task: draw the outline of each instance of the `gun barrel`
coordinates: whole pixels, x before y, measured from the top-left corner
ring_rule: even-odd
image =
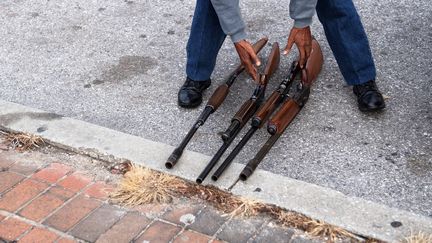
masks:
[[[199,184],[201,184],[215,166],[225,152],[234,140],[235,138],[244,126],[247,121],[251,118],[256,111],[259,106],[260,99],[250,99],[241,107],[243,108],[247,107],[248,108],[242,111],[242,109],[238,112],[241,113],[241,122],[236,118],[232,124],[236,125],[232,129],[230,136],[225,139],[224,143],[217,152],[207,165],[196,181]],[[264,95],[263,91],[260,95]]]
[[[186,136],[182,141],[178,147],[174,150],[167,160],[166,164],[165,162],[165,168],[170,169],[175,166],[175,165],[178,161],[183,153],[183,152],[185,148],[192,138],[196,132],[205,122],[208,118],[214,111],[212,107],[206,106],[205,108],[196,122],[192,127]]]
[[[221,134],[221,137],[224,142],[229,140],[229,138],[233,136],[235,132],[241,125],[241,123],[237,120],[233,120],[227,130]]]
[[[231,144],[234,140],[236,134],[237,135],[241,128],[238,128],[236,132],[234,136],[233,136],[221,146],[215,155],[214,155],[205,168],[201,173],[196,180],[197,183],[200,184],[203,182],[210,172],[214,167]]]
[[[239,176],[239,179],[243,181],[247,180],[250,175],[254,172],[257,167],[267,154],[275,143],[279,138],[281,134],[276,134],[272,136],[271,136],[259,151],[253,159],[249,161],[242,171]]]
[[[212,176],[211,178],[213,181],[217,181],[218,179],[232,162],[242,149],[245,145],[258,129],[258,127],[251,127],[245,135],[233,150],[220,166]]]

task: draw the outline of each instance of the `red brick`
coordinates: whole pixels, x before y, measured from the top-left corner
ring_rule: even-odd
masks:
[[[15,173],[9,172],[0,172],[0,193],[2,193],[7,190],[11,188],[23,179],[24,179],[24,177]]]
[[[152,221],[136,212],[129,213],[118,222],[109,230],[99,237],[96,243],[124,242],[130,242]]]
[[[78,192],[79,191],[86,186],[91,183],[91,179],[83,174],[78,172],[75,173],[62,180],[58,183],[57,184],[61,186],[74,192]]]
[[[45,229],[37,228],[35,228],[30,231],[30,232],[20,239],[19,243],[47,243],[54,242],[58,237],[59,236],[54,233]]]
[[[195,216],[203,207],[204,206],[189,204],[182,204],[180,205],[176,205],[172,208],[171,208],[164,214],[162,218],[168,221],[172,222],[176,224],[182,224],[184,223],[179,220],[182,216],[187,214],[191,214]]]
[[[62,238],[58,240],[57,239],[57,243],[76,243],[78,242],[70,238]]]
[[[12,241],[16,239],[31,227],[30,225],[24,222],[14,218],[9,218],[0,222],[0,238],[6,239],[7,240]]]
[[[51,188],[47,191],[55,195],[59,198],[63,199],[65,201],[75,195],[75,193],[65,189],[59,186],[55,186]]]
[[[82,196],[79,196],[68,203],[64,206],[58,211],[47,219],[44,224],[51,226],[57,229],[62,231],[66,231],[73,227],[76,224],[83,218],[96,208],[102,204],[99,201],[86,198]]]
[[[56,188],[53,193],[51,188],[47,193],[42,195],[34,200],[28,205],[23,209],[21,210],[20,215],[32,220],[39,222],[40,221],[51,213],[56,209],[62,205],[66,200],[70,198],[73,194],[63,189]],[[63,190],[63,192],[59,191]]]
[[[35,165],[30,165],[19,163],[15,163],[10,167],[10,171],[12,171],[27,176],[32,174],[40,167]]]
[[[8,211],[13,212],[40,193],[47,188],[47,185],[41,182],[35,181],[28,178],[19,184],[13,189],[4,195],[0,200],[0,208]]]
[[[121,219],[126,212],[125,211],[114,206],[108,204],[104,204],[99,208],[92,212],[89,216],[84,219],[71,230],[70,229],[70,234],[77,238],[82,239],[89,242],[95,242],[98,238],[98,237],[109,229],[117,222]]]
[[[87,190],[86,188],[85,194],[91,197],[99,198],[100,199],[107,199],[109,195],[109,193],[113,191],[113,186],[107,184],[101,181],[99,181],[91,185]]]
[[[144,204],[146,205],[142,205],[134,207],[133,209],[138,211],[144,214],[149,218],[156,218],[162,216],[166,211],[169,206],[165,204]]]
[[[71,169],[69,166],[57,163],[53,163],[48,166],[48,167],[41,170],[32,176],[34,178],[44,181],[48,182],[53,183],[57,182],[60,178],[64,177]]]
[[[205,235],[191,231],[187,230],[182,233],[177,237],[176,238],[173,243],[206,243],[212,238]]]
[[[149,227],[141,236],[137,241],[138,242],[148,241],[151,242],[169,242],[174,236],[180,232],[181,228],[177,226],[175,226],[165,223],[158,221],[157,221]]]
[[[0,153],[0,170],[8,170],[10,167],[14,162],[8,158],[7,158],[6,154],[8,153],[2,152],[4,153]]]

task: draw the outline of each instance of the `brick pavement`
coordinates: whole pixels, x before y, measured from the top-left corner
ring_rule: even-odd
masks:
[[[23,163],[16,159],[16,152],[2,148],[0,152],[0,242],[121,242],[172,242],[176,243],[189,242],[195,243],[206,242],[299,242],[310,241],[301,231],[278,227],[270,219],[258,218],[246,220],[238,219],[228,219],[209,205],[189,199],[177,199],[174,203],[167,205],[144,205],[133,208],[126,208],[111,204],[107,194],[114,187],[106,182],[96,180],[84,171],[79,171],[65,161],[49,162],[44,162],[44,155],[37,152],[29,152],[19,155],[29,161],[37,161],[37,163]],[[55,158],[55,151],[47,155]]]

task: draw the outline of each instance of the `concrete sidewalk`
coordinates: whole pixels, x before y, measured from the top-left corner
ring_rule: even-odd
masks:
[[[111,203],[107,196],[119,178],[109,173],[102,162],[83,156],[53,148],[44,148],[38,151],[21,153],[8,149],[2,144],[4,140],[0,137],[0,242],[41,242],[45,243],[102,242],[163,242],[182,243],[263,242],[289,242],[293,243],[326,242],[324,238],[311,238],[299,229],[281,227],[268,218],[262,217],[251,219],[243,219],[223,217],[221,212],[204,202],[187,198],[175,199],[172,204],[152,205],[143,205],[132,208],[126,208]]]
[[[296,180],[259,169],[245,182],[235,180],[243,165],[234,162],[222,177],[213,185],[223,190],[230,190],[234,195],[250,198],[268,204],[277,206],[342,228],[364,237],[369,237],[391,242],[398,241],[415,232],[432,233],[432,218],[423,216],[369,201],[356,197],[351,197],[337,191],[308,183]],[[177,166],[169,171],[164,165],[167,158],[174,148],[171,146],[84,122],[16,104],[0,100],[0,129],[12,132],[21,132],[40,135],[46,142],[60,148],[89,156],[98,160],[102,160],[109,164],[128,161],[159,171],[177,176],[193,182],[201,169],[195,165],[201,161],[208,161],[211,157],[191,151],[185,151]],[[86,170],[92,169],[94,163],[86,163]]]
[[[195,1],[172,0],[98,1],[21,1],[5,0],[0,2],[0,43],[0,98],[96,124],[119,131],[172,145],[179,143],[201,110],[181,110],[176,103],[177,90],[184,80],[185,48]],[[392,0],[375,1],[357,0],[357,5],[368,33],[378,69],[378,83],[389,98],[387,110],[380,114],[364,115],[357,110],[355,100],[350,88],[345,86],[318,22],[313,25],[314,33],[322,45],[326,59],[322,74],[313,89],[310,101],[261,165],[266,170],[285,176],[337,190],[347,195],[359,197],[426,216],[432,217],[432,104],[430,83],[432,52],[432,3],[427,0],[404,1]],[[291,22],[288,16],[288,2],[252,0],[241,2],[252,41],[266,34],[273,41],[284,43]],[[252,83],[244,75],[234,86],[226,102],[198,133],[189,149],[211,156],[222,143],[217,133],[226,128],[231,116],[252,91]],[[214,84],[221,83],[229,70],[237,64],[237,58],[231,43],[227,40],[220,54],[214,76]],[[268,136],[261,130],[236,161],[244,164]],[[273,89],[284,75],[294,55],[282,59],[280,69],[268,88]],[[204,169],[206,161],[202,161],[196,166]],[[209,97],[216,85],[204,97]]]

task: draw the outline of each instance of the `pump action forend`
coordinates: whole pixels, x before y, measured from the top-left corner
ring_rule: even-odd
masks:
[[[227,96],[230,88],[234,82],[237,78],[245,69],[241,64],[230,75],[225,83],[221,85],[217,88],[209,99],[204,109],[198,119],[187,134],[186,136],[180,144],[172,153],[165,164],[166,168],[171,169],[178,161],[183,153],[184,150],[196,132],[206,121],[210,115],[216,111],[223,102]],[[259,53],[269,40],[266,37],[261,39],[253,45],[253,48],[256,53]]]
[[[300,69],[297,62],[293,62],[290,69],[290,74],[285,78],[283,80],[278,87],[270,96],[254,116],[251,123],[251,127],[241,140],[231,152],[228,156],[212,176],[212,180],[217,181],[218,179],[228,167],[246,144],[255,133],[259,129],[262,127],[271,115],[279,106],[286,97],[294,81],[299,73]]]
[[[240,179],[244,181],[253,173],[259,164],[264,158],[292,121],[300,111],[307,101],[309,96],[311,87],[321,70],[323,62],[323,56],[318,42],[314,39],[312,42],[312,51],[305,68],[301,72],[301,81],[296,88],[297,89],[294,93],[292,97],[290,97],[283,103],[281,107],[268,123],[267,131],[272,135],[263,146],[256,155],[245,167],[239,176]]]
[[[224,153],[244,126],[257,110],[264,98],[265,94],[266,87],[271,76],[275,72],[279,65],[280,59],[280,52],[278,43],[277,42],[273,44],[272,49],[265,68],[265,72],[259,75],[260,80],[260,84],[256,87],[253,94],[250,99],[245,102],[234,116],[228,129],[222,134],[223,144],[199,176],[196,181],[198,184],[202,183],[207,176],[220,159]]]

